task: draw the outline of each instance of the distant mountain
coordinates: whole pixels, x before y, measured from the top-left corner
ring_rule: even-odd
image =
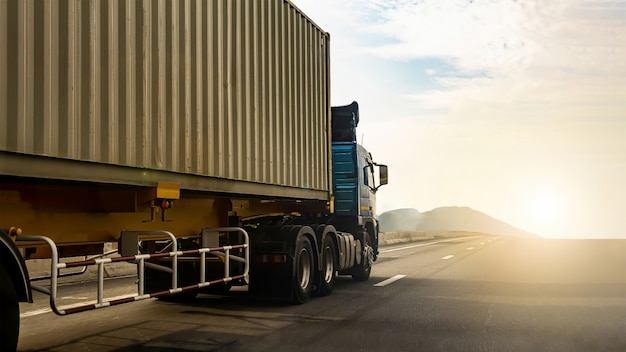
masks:
[[[535,237],[536,235],[517,228],[509,224],[483,213],[467,207],[441,207],[430,211],[421,213],[415,209],[401,209],[389,211],[379,215],[380,232],[410,231],[458,231],[479,232],[497,235],[504,235],[522,237],[532,236]]]
[[[380,231],[384,232],[399,231],[416,231],[422,218],[422,214],[416,209],[398,209],[391,211],[385,212],[379,215],[379,221]]]

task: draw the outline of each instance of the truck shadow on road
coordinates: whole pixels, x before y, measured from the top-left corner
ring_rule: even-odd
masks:
[[[331,296],[314,298],[305,305],[292,305],[251,295],[245,290],[235,289],[225,295],[200,295],[194,300],[184,303],[173,303],[154,300],[146,302],[145,311],[146,319],[137,318],[134,322],[49,348],[44,351],[115,351],[119,352],[140,351],[232,351],[304,349],[321,335],[344,334],[362,334],[369,331],[359,344],[365,350],[376,350],[376,341],[383,341],[385,336],[398,336],[428,350],[428,343],[442,343],[461,339],[466,346],[487,346],[489,350],[516,346],[522,350],[541,345],[561,350],[568,346],[575,350],[619,350],[626,346],[626,338],[623,333],[626,310],[626,283],[517,283],[462,280],[406,278],[386,287],[372,287],[386,278],[372,276],[371,281],[354,283],[350,278],[340,277]]]

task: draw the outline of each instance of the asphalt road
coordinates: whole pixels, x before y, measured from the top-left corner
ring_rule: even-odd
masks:
[[[245,290],[237,290],[226,296],[201,295],[192,303],[178,304],[149,300],[63,317],[59,317],[45,310],[46,298],[37,294],[35,305],[22,304],[22,328],[18,351],[295,351],[626,351],[626,240],[553,240],[488,237],[472,237],[411,243],[384,248],[368,282],[353,282],[348,276],[339,279],[334,292],[328,297],[315,298],[305,305],[287,306],[250,297]],[[80,285],[61,288],[60,295],[64,304],[96,295],[86,293]],[[114,296],[133,291],[131,279],[107,281],[107,296]]]

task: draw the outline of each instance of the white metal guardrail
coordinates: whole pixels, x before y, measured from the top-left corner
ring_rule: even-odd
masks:
[[[65,315],[127,303],[157,297],[195,290],[218,284],[225,284],[231,281],[241,279],[248,280],[249,266],[249,235],[244,229],[237,227],[222,227],[220,228],[210,228],[211,232],[237,232],[243,235],[244,244],[180,251],[173,251],[150,254],[143,254],[113,258],[105,258],[63,263],[58,262],[58,253],[56,245],[50,238],[43,236],[17,236],[15,241],[22,241],[45,242],[51,249],[51,265],[50,288],[32,284],[33,289],[49,295],[51,309],[58,315]],[[58,307],[56,303],[57,297],[59,270],[64,269],[92,265],[98,265],[98,276],[97,299],[96,303],[85,304],[80,306],[73,306],[68,308]],[[104,299],[104,265],[117,262],[133,262],[138,265],[138,291],[137,295],[108,300]],[[144,290],[145,284],[144,273],[147,259],[161,258],[172,257],[172,289],[146,294]],[[200,273],[198,283],[183,287],[178,287],[178,257],[190,255],[199,255],[200,267]],[[208,253],[224,258],[224,278],[206,281],[206,257]],[[138,234],[154,236],[162,235],[169,238],[172,242],[172,248],[178,248],[176,237],[168,231],[132,231]],[[230,275],[230,260],[244,263],[243,273],[234,276]],[[243,249],[243,257],[231,254],[231,250]]]

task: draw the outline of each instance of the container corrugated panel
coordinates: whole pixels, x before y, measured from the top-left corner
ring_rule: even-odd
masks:
[[[0,0],[0,151],[183,174],[285,187],[287,197],[289,188],[328,192],[330,163],[329,122],[329,36],[287,0],[147,0],[139,1],[103,0]],[[36,177],[46,177],[50,169],[41,169]],[[101,181],[102,175],[93,174],[95,180]],[[81,172],[89,174],[89,163]]]

